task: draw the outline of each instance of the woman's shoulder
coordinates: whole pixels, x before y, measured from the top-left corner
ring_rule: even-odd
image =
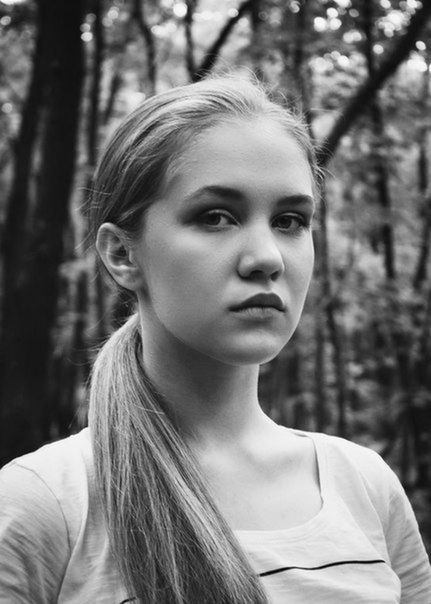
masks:
[[[399,478],[377,451],[339,437],[319,434],[314,437],[321,442],[326,450],[329,470],[334,485],[338,488],[360,526],[366,531],[371,527],[368,501],[377,513],[382,526],[387,550],[392,567],[402,582],[402,602],[428,602],[431,592],[431,573],[428,558],[419,531],[417,522],[411,505]],[[369,536],[375,536],[376,532],[373,528]]]
[[[49,486],[61,485],[85,474],[91,465],[92,453],[89,429],[85,428],[78,433],[54,442],[46,444],[34,451],[16,458],[4,466],[0,471],[1,475],[12,475],[17,471],[24,470],[37,476]]]
[[[0,471],[0,496],[3,512],[8,509],[16,519],[19,516],[31,518],[34,514],[39,514],[43,509],[43,517],[49,509],[50,527],[56,517],[65,527],[71,539],[78,528],[83,509],[87,507],[89,487],[93,481],[91,444],[87,428],[77,434],[43,446],[37,450],[19,457],[6,464]]]
[[[92,451],[88,435],[85,431],[79,434],[42,447],[36,451],[14,459],[0,470],[0,592],[7,594],[13,594],[21,601],[43,602],[54,601],[67,568],[71,553],[82,525],[88,498],[88,488],[85,458]]]
[[[22,602],[46,603],[59,600],[68,602],[119,601],[125,598],[122,593],[117,571],[110,553],[101,505],[98,498],[93,474],[92,451],[89,432],[86,428],[78,434],[44,446],[36,451],[13,460],[0,471],[0,593],[13,594]]]
[[[367,499],[378,512],[380,517],[383,521],[388,518],[392,501],[399,498],[406,499],[404,490],[396,474],[376,450],[341,437],[322,433],[310,432],[303,432],[314,440],[319,457],[321,466],[329,486],[353,505],[361,500],[361,506]]]
[[[1,471],[9,470],[17,466],[28,469],[37,473],[48,474],[52,471],[61,471],[65,469],[65,466],[72,466],[78,464],[91,454],[91,445],[89,432],[89,428],[85,428],[76,434],[44,445],[32,452],[23,455],[14,459],[3,467]]]
[[[336,466],[340,469],[349,469],[358,473],[368,482],[375,482],[379,483],[383,479],[389,481],[390,483],[394,482],[395,474],[376,449],[352,441],[338,436],[315,432],[304,432],[304,434],[308,434],[313,440],[318,442],[328,458],[328,462],[332,467]]]

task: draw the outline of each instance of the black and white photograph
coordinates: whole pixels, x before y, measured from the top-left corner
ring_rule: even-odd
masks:
[[[431,604],[431,100],[431,0],[0,0],[0,604]]]

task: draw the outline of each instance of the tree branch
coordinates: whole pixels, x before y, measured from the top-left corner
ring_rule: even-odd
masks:
[[[238,8],[237,14],[229,19],[222,28],[217,38],[212,45],[207,51],[199,67],[198,67],[193,75],[193,81],[198,81],[204,78],[213,68],[219,56],[221,50],[223,46],[237,22],[248,12],[252,10],[255,3],[260,0],[245,0]]]
[[[184,20],[186,43],[186,61],[187,69],[190,79],[193,81],[196,69],[194,57],[194,42],[192,34],[193,16],[195,11],[197,0],[186,0],[187,11]]]
[[[361,114],[371,101],[374,95],[388,78],[393,75],[399,66],[409,55],[419,34],[425,25],[431,13],[431,1],[423,2],[422,8],[418,9],[412,17],[406,31],[399,39],[393,49],[376,69],[358,89],[347,103],[335,123],[331,131],[321,144],[317,153],[319,164],[324,167],[334,154],[342,137],[346,134],[356,118]]]

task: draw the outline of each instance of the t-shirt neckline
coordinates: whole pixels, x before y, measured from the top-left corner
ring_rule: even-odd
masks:
[[[317,530],[325,521],[328,511],[330,496],[330,491],[328,479],[328,463],[326,447],[323,436],[318,433],[313,433],[291,428],[286,428],[291,432],[300,436],[307,437],[311,439],[314,445],[322,505],[317,514],[307,521],[298,525],[284,529],[254,529],[250,530],[246,529],[236,530],[233,531],[239,540],[248,542],[259,541],[259,542],[277,540],[281,537],[290,539],[290,541],[302,539],[308,534]]]

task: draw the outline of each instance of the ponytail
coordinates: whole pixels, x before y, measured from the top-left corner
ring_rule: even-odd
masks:
[[[147,604],[263,604],[268,601],[258,579],[251,568],[232,531],[214,504],[203,481],[197,461],[168,414],[168,409],[163,399],[146,376],[143,365],[138,315],[134,315],[105,343],[96,360],[91,379],[89,420],[95,461],[96,479],[105,513],[111,547],[130,597]]]

